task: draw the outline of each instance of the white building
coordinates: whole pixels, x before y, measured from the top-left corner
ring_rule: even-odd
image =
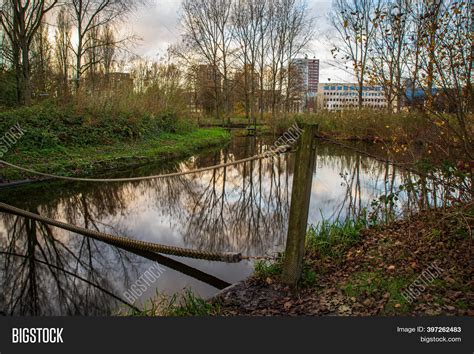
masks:
[[[358,107],[359,96],[358,98],[359,89],[358,85],[353,83],[320,83],[318,86],[317,101],[318,110],[336,111]],[[381,86],[363,86],[363,106],[368,108],[379,109],[383,109],[388,107],[387,101]]]

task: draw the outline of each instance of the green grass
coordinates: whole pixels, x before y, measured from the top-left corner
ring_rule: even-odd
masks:
[[[274,261],[264,260],[260,260],[255,263],[254,270],[254,276],[260,279],[265,280],[269,278],[273,278],[281,276],[283,264],[284,255],[280,255],[278,259]],[[301,288],[312,287],[317,284],[318,277],[315,271],[311,267],[306,261],[303,265],[303,269],[301,278],[298,284]]]
[[[259,278],[264,279],[268,278],[269,277],[279,276],[280,275],[282,271],[283,259],[279,259],[275,261],[262,260],[258,260],[255,264],[254,269],[254,275]]]
[[[307,287],[311,287],[317,284],[318,277],[316,272],[311,268],[311,259],[330,258],[334,261],[340,261],[342,256],[350,247],[359,242],[361,235],[361,231],[367,227],[366,220],[362,217],[356,220],[347,220],[343,222],[339,221],[332,222],[324,220],[315,226],[311,226],[307,233],[306,244],[306,255],[301,278],[298,286]],[[254,271],[255,277],[263,280],[280,276],[282,272],[284,257],[282,253],[279,258],[274,261],[263,260],[255,262]]]
[[[195,295],[191,290],[188,289],[179,297],[175,295],[171,297],[168,301],[167,306],[163,309],[162,314],[163,316],[172,317],[188,317],[192,316],[203,317],[218,314],[220,310],[218,305],[213,304],[209,303],[205,300]]]
[[[389,276],[385,275],[380,272],[368,271],[361,271],[353,274],[351,277],[342,287],[343,292],[349,297],[359,298],[360,300],[374,298],[380,298],[387,294],[388,300],[384,308],[383,315],[404,314],[409,312],[411,306],[401,295],[403,290],[411,283],[410,279],[403,278],[398,276]]]
[[[171,296],[167,296],[157,292],[155,298],[147,303],[141,311],[130,310],[127,315],[129,316],[142,317],[151,317],[155,316],[168,317],[205,317],[213,315],[218,315],[220,312],[220,307],[218,303],[210,303],[194,294],[190,289],[186,289],[181,295],[175,294]]]
[[[4,155],[2,146],[2,160],[44,172],[63,175],[85,175],[102,172],[107,170],[139,165],[189,156],[201,149],[225,144],[230,138],[230,134],[221,128],[200,129],[190,120],[178,113],[170,111],[153,112],[144,110],[109,110],[93,109],[74,104],[64,105],[49,102],[45,102],[34,106],[11,109],[0,112],[0,137],[9,131],[11,127],[19,125],[25,133]],[[0,177],[4,180],[22,179],[30,176],[11,169],[4,168]]]
[[[32,151],[40,149],[56,149],[60,147],[85,147],[93,145],[110,145],[121,142],[131,142],[151,138],[161,133],[168,132],[182,132],[191,130],[196,127],[187,120],[173,112],[164,112],[157,114],[138,112],[126,112],[114,113],[99,111],[92,111],[72,105],[61,105],[46,102],[34,106],[18,108],[0,112],[0,136],[8,131],[10,127],[19,124],[23,130],[27,131],[26,135],[21,138],[21,148],[28,151]]]
[[[176,133],[164,132],[156,135],[155,137],[142,140],[126,142],[118,142],[108,145],[74,146],[38,149],[31,150],[23,148],[20,140],[16,150],[9,152],[3,160],[39,171],[67,176],[74,175],[88,175],[113,169],[117,169],[149,163],[155,163],[177,158],[187,157],[202,149],[226,144],[230,138],[230,134],[221,128],[210,128]],[[4,168],[2,172],[2,178],[10,180],[22,179],[30,176],[10,168]]]
[[[363,217],[356,220],[348,219],[345,221],[339,221],[331,222],[327,220],[323,220],[319,224],[312,226],[308,232],[306,240],[306,250],[311,256],[324,257],[330,257],[336,260],[341,258],[345,251],[346,251],[360,240],[361,235],[361,231],[367,227],[367,222]]]

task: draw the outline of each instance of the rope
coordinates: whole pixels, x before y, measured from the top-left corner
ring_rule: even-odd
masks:
[[[99,183],[110,182],[128,182],[150,180],[184,176],[185,175],[195,174],[240,164],[252,161],[264,159],[286,152],[290,147],[287,145],[281,146],[272,151],[273,155],[267,152],[247,158],[235,161],[188,171],[140,177],[124,178],[101,179],[91,178],[68,177],[45,173],[23,167],[1,160],[0,159],[0,164],[28,173],[45,177],[69,181],[82,182],[95,182]]]
[[[231,263],[238,263],[243,260],[241,253],[219,253],[195,250],[157,244],[143,241],[130,239],[122,236],[116,236],[96,231],[65,223],[32,213],[0,202],[0,210],[5,212],[41,222],[50,225],[79,234],[100,241],[119,247],[129,247],[141,251],[151,251],[174,256],[191,258],[212,261]]]
[[[278,257],[280,256],[242,256],[242,260],[253,261],[274,261],[280,258]]]

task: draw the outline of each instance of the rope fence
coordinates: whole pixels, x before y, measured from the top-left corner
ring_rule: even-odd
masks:
[[[106,183],[129,182],[150,180],[177,177],[205,172],[236,165],[257,160],[260,160],[273,157],[275,155],[281,154],[287,152],[290,148],[289,144],[284,146],[281,146],[272,151],[272,155],[267,152],[243,159],[211,166],[201,168],[193,170],[156,175],[139,177],[123,178],[113,178],[109,179],[101,178],[86,178],[62,176],[46,173],[23,167],[1,160],[0,159],[0,164],[28,173],[49,178],[69,181],[80,182]]]
[[[4,203],[0,203],[0,211],[34,220],[100,241],[104,242],[111,245],[124,248],[130,248],[139,251],[154,252],[167,255],[212,261],[231,263],[238,263],[244,260],[269,260],[274,259],[277,257],[257,256],[243,256],[239,253],[220,253],[183,248],[136,240],[121,236],[117,236],[101,232],[80,227],[26,211]],[[50,178],[78,182],[95,182],[99,183],[118,182],[129,182],[168,178],[200,173],[262,159],[270,158],[276,155],[287,152],[291,148],[288,144],[277,148],[271,151],[272,153],[267,152],[243,159],[234,161],[187,171],[140,177],[107,179],[103,178],[86,178],[62,176],[40,172],[35,170],[26,168],[0,160],[0,164],[29,173]],[[387,163],[399,167],[416,174],[436,180],[436,176],[428,175],[412,168],[404,164],[385,159],[357,148],[323,136],[318,136],[318,138],[374,159],[380,162]]]
[[[23,210],[7,204],[0,202],[0,211],[11,214],[23,217],[50,225],[88,237],[115,246],[126,248],[126,247],[142,251],[150,251],[163,254],[182,257],[212,261],[231,263],[239,263],[244,259],[240,253],[220,253],[196,250],[164,245],[131,239],[126,237],[113,235],[93,230],[87,229],[74,225],[66,223]]]

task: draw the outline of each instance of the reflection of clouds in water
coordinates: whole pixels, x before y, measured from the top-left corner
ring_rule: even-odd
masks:
[[[275,159],[249,163],[209,172],[169,179],[119,184],[67,184],[30,194],[27,201],[20,192],[11,191],[3,195],[5,201],[20,207],[36,210],[43,214],[89,228],[131,236],[147,241],[185,247],[219,251],[234,251],[249,255],[261,255],[282,250],[285,242],[294,160],[294,156],[282,155]],[[318,146],[318,158],[313,183],[309,223],[316,223],[323,218],[357,212],[359,208],[368,207],[371,201],[387,188],[398,186],[402,179],[397,173],[393,182],[392,169],[386,170],[386,166],[367,158],[359,158],[346,150],[322,144]],[[90,276],[120,294],[151,265],[151,261],[112,247],[55,229],[50,229],[49,240],[61,245],[60,257],[51,252],[51,260],[78,272]],[[271,144],[253,139],[234,138],[229,148],[217,153],[204,154],[166,168],[159,166],[148,166],[137,171],[146,175],[164,171],[193,169],[251,156]],[[170,294],[189,287],[202,296],[212,295],[217,290],[213,287],[170,268],[144,296],[143,300],[154,295],[157,289]],[[188,259],[174,258],[228,282],[235,282],[249,276],[253,267],[247,262],[236,264],[224,264]],[[24,252],[27,248],[21,247],[27,239],[25,231],[17,228],[13,231],[14,219],[0,214],[0,245],[4,248],[15,239],[14,247]],[[54,290],[52,274],[42,272],[41,279],[44,285],[43,296],[49,296]],[[92,314],[91,305],[109,300],[95,292],[86,305],[77,311]],[[70,284],[70,279],[64,288],[68,291],[76,291],[87,299],[87,287]],[[10,285],[13,268],[1,269],[2,284]],[[54,310],[41,298],[45,312],[67,312],[64,307]],[[48,238],[42,235],[41,246]],[[345,182],[340,173],[347,174]],[[43,256],[37,248],[34,253]]]

